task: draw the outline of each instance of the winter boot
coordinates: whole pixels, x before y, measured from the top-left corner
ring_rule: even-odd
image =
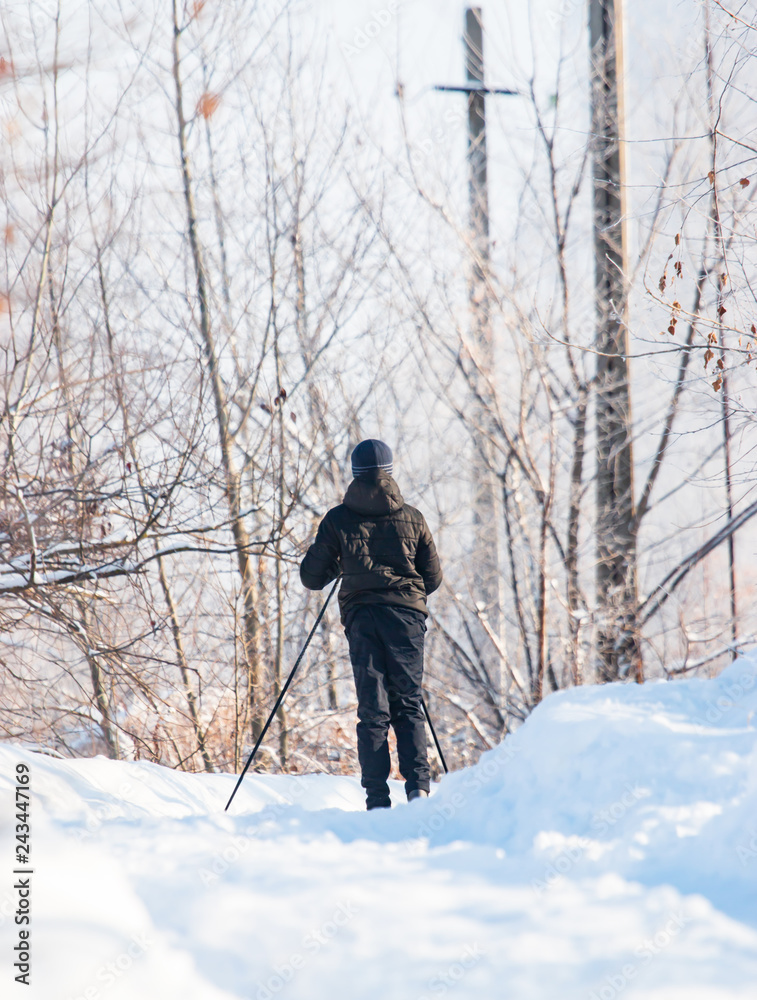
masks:
[[[368,811],[375,810],[373,809],[391,808],[391,802],[380,802],[372,804],[367,804],[366,807]]]
[[[412,789],[407,795],[407,799],[409,803],[417,799],[429,797],[429,792],[423,789]]]

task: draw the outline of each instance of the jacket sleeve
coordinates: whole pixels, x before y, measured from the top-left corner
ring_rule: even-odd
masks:
[[[309,590],[320,590],[337,577],[341,571],[341,554],[338,536],[327,513],[319,526],[314,543],[310,546],[300,566],[300,578],[303,585]]]
[[[425,519],[423,518],[419,540],[416,552],[415,565],[417,570],[422,577],[427,595],[431,594],[440,587],[443,577],[440,563],[434,541]]]

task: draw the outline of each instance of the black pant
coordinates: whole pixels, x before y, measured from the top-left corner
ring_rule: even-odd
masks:
[[[391,765],[387,738],[390,722],[395,730],[400,771],[405,780],[406,793],[418,789],[430,790],[430,776],[426,747],[425,721],[422,705],[423,650],[425,631],[425,615],[421,612],[399,606],[360,605],[350,611],[345,625],[358,698],[358,721],[357,730],[358,753],[362,774],[362,785],[366,790],[368,808],[391,805],[387,781]]]

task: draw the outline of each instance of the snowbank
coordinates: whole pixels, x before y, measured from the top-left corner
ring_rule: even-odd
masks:
[[[0,978],[2,994],[52,1000],[274,1000],[316,1000],[438,997],[531,1000],[684,1000],[748,999],[757,996],[757,658],[742,658],[716,679],[582,688],[550,695],[520,730],[471,768],[444,778],[428,801],[403,805],[400,785],[392,789],[398,808],[366,815],[357,777],[248,775],[228,815],[222,812],[235,780],[231,775],[188,775],[145,763],[57,759],[6,745],[0,748]],[[13,786],[17,763],[30,767],[32,795],[31,988],[14,983],[14,951],[19,929],[14,922]]]

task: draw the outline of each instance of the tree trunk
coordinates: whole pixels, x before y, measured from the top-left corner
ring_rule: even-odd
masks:
[[[593,198],[594,208],[595,288],[597,319],[596,346],[598,352],[596,386],[597,469],[596,478],[596,585],[598,678],[604,682],[628,675],[643,679],[637,619],[637,538],[633,484],[632,420],[628,363],[627,303],[623,190],[624,160],[620,136],[622,128],[622,100],[618,77],[622,75],[622,0],[590,0]]]
[[[587,388],[582,384],[579,391],[574,429],[573,456],[571,467],[568,525],[566,553],[568,623],[571,648],[570,665],[572,683],[579,686],[583,681],[580,635],[582,602],[579,584],[579,566],[578,553],[583,469],[587,414]]]
[[[233,452],[234,443],[230,429],[227,402],[220,373],[216,345],[210,321],[208,297],[208,281],[199,238],[186,137],[186,125],[180,69],[179,42],[181,31],[178,22],[177,1],[173,0],[173,72],[175,87],[175,106],[177,117],[177,137],[179,145],[189,238],[195,274],[196,288],[200,317],[200,332],[206,358],[213,394],[224,475],[225,492],[230,514],[230,524],[235,544],[243,607],[243,627],[242,642],[247,672],[252,738],[256,740],[262,728],[261,709],[258,703],[261,674],[259,646],[260,627],[257,609],[257,590],[250,554],[250,539],[244,519],[241,498],[241,477],[236,465]]]

